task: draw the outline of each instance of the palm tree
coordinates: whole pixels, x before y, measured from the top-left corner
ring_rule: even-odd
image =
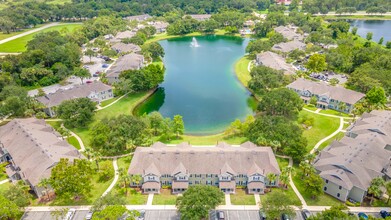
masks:
[[[305,177],[311,168],[311,166],[308,162],[304,161],[301,161],[299,165],[299,169],[300,168],[302,172],[302,176],[301,179],[304,179],[304,175]]]
[[[93,152],[94,151],[90,148],[86,148],[84,152],[87,157],[88,160],[90,160],[92,156]]]
[[[311,163],[315,160],[316,156],[315,154],[308,154],[305,156],[305,160],[307,160],[309,164],[313,164]]]
[[[382,188],[383,186],[384,188],[385,184],[384,180],[380,177],[375,177],[371,182],[371,184],[369,188],[368,189],[368,194],[372,195],[371,196],[370,204],[372,205],[373,200],[375,197],[379,197],[382,196],[383,193]]]
[[[290,179],[289,178],[291,174],[292,170],[292,167],[284,167],[282,170],[280,177],[279,175],[279,180],[282,185],[283,185],[285,189],[286,188],[288,187],[289,181]]]
[[[119,172],[120,174],[120,181],[124,183],[123,186],[124,184],[125,190],[125,195],[127,195],[127,186],[131,179],[127,172],[125,171],[121,168]]]
[[[50,180],[47,178],[43,178],[43,180],[42,178],[38,184],[39,187],[43,187],[44,188],[47,195],[48,200],[50,201],[50,197],[48,189],[50,184]]]
[[[97,169],[97,171],[101,170],[99,168],[99,161],[102,155],[101,154],[99,151],[92,151],[91,154],[91,159],[95,161]]]
[[[388,205],[391,195],[391,181],[389,181],[385,183],[385,187],[387,192],[388,198],[387,203]]]
[[[347,106],[346,105],[344,102],[340,102],[338,105],[338,109],[341,111],[345,112]]]
[[[268,173],[267,176],[267,178],[269,182],[269,186],[272,187],[270,186],[272,182],[276,181],[277,177],[276,174],[272,173]]]
[[[139,186],[140,182],[142,178],[141,175],[133,175],[132,177],[131,175],[131,180],[135,185]]]

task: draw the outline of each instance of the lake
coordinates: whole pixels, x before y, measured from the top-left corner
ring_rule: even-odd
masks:
[[[159,42],[165,50],[165,56],[163,61],[166,68],[165,79],[156,92],[142,104],[136,108],[135,113],[138,115],[155,111],[159,111],[163,116],[173,118],[173,116],[178,114],[183,116],[186,134],[201,135],[215,134],[224,131],[233,120],[238,119],[243,120],[247,115],[254,114],[250,105],[252,98],[246,88],[238,81],[234,72],[234,63],[245,54],[245,48],[250,40],[237,37],[221,36],[201,36],[195,38],[199,47],[190,46],[194,43],[192,37],[187,37],[165,40]]]
[[[350,20],[351,27],[357,27],[358,29],[357,34],[364,38],[366,38],[367,32],[372,32],[373,34],[373,41],[378,42],[381,37],[384,37],[384,41],[383,43],[384,45],[387,41],[391,41],[391,20],[352,20],[351,22]]]

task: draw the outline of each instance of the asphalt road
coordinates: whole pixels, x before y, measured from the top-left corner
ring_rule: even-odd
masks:
[[[49,211],[44,211],[46,212],[27,212],[23,215],[22,220],[56,220],[55,217],[52,216]],[[86,215],[89,212],[87,211],[76,211],[74,217],[73,216],[72,220],[84,220]]]

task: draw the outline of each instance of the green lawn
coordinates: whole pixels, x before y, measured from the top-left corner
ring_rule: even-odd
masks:
[[[276,157],[276,159],[278,163],[280,170],[284,169],[283,168],[288,166],[289,164],[289,159],[282,158],[278,157]]]
[[[16,32],[12,32],[9,34],[4,33],[0,32],[0,40],[2,40],[16,35],[21,34],[27,31],[41,27],[43,25],[37,25],[37,26],[31,29],[24,29]],[[1,2],[0,4],[1,6]]]
[[[155,205],[175,205],[176,201],[176,200],[178,196],[174,194],[171,194],[171,189],[161,189],[160,192],[160,194],[155,194],[153,200],[152,204]]]
[[[132,159],[132,156],[126,156],[128,157],[123,157],[118,159],[117,162],[118,168],[121,169],[121,168],[125,170],[128,170],[129,167]]]
[[[321,16],[326,20],[353,20],[351,19],[358,20],[391,20],[391,16],[387,15],[382,16],[378,15],[344,15],[340,16],[332,15],[328,15],[324,16]]]
[[[22,52],[26,50],[26,46],[28,41],[32,40],[34,36],[38,33],[46,32],[50,31],[71,32],[75,30],[77,28],[81,26],[81,24],[68,23],[70,24],[65,24],[57,26],[47,28],[43,30],[24,36],[8,42],[1,44],[0,51],[1,52],[11,53],[14,52]]]
[[[146,92],[135,94],[130,94],[124,97],[117,102],[113,105],[105,109],[96,112],[95,117],[94,115],[94,120],[88,127],[84,128],[76,128],[71,130],[78,135],[82,140],[85,146],[88,147],[90,146],[90,130],[94,125],[97,122],[107,117],[112,117],[117,116],[121,114],[126,114],[131,115],[133,110],[138,104],[139,103],[151,94],[151,91],[147,92]]]
[[[153,37],[149,39],[144,43],[146,44],[162,40],[176,38],[185,37],[189,37],[198,36],[209,35],[199,32],[194,32],[184,35],[169,35],[166,33],[157,34]],[[215,35],[227,35],[226,31],[222,29],[218,29],[212,34]],[[232,36],[237,36],[240,37],[240,34],[235,34]],[[233,35],[229,35],[231,36]]]
[[[314,106],[306,105],[303,107],[309,110],[315,111],[318,109]]]
[[[303,133],[303,136],[308,139],[307,150],[308,152],[315,146],[317,142],[331,134],[336,130],[338,129],[339,125],[339,119],[337,118],[329,117],[320,115],[305,111],[301,111],[299,115],[299,117],[305,115],[307,115],[315,118],[313,126],[309,129],[305,129]]]
[[[236,189],[236,190],[235,194],[230,194],[231,202],[233,205],[256,205],[254,195],[250,194],[246,194],[246,193],[245,189]]]
[[[72,145],[77,149],[80,150],[81,148],[81,147],[77,139],[73,136],[67,138],[67,142]]]
[[[139,192],[134,189],[128,189],[128,192],[127,197],[124,192],[120,191],[122,192],[120,194],[118,191],[116,195],[122,197],[126,200],[126,204],[133,205],[144,205],[147,203],[148,195],[144,194],[143,194]]]
[[[342,204],[340,201],[326,194],[319,195],[316,199],[312,199],[310,194],[305,185],[302,179],[301,180],[302,173],[298,166],[295,166],[295,172],[293,172],[292,177],[293,180],[295,185],[305,200],[307,204],[307,205],[314,206],[330,206],[335,205]]]
[[[169,141],[163,140],[161,141],[168,144],[178,144],[184,142],[188,142],[193,145],[214,145],[221,141],[227,142],[229,144],[241,144],[247,141],[248,140],[244,137],[227,137],[222,133],[218,134],[205,136],[200,136],[184,135],[178,139],[174,139]]]
[[[261,203],[265,203],[265,201],[268,197],[272,197],[274,196],[276,192],[281,192],[287,196],[290,200],[292,205],[299,206],[301,206],[301,202],[300,201],[292,189],[289,187],[288,189],[274,188],[273,187],[272,192],[269,192],[265,194],[260,196],[261,200]]]
[[[238,79],[246,88],[248,85],[248,83],[251,79],[250,73],[248,70],[248,65],[250,62],[251,61],[248,56],[244,56],[235,63],[235,72]]]
[[[350,115],[345,113],[339,112],[335,110],[329,109],[325,109],[327,110],[321,110],[320,113],[326,114],[339,116],[346,117],[351,117]]]
[[[11,183],[9,182],[7,182],[3,184],[0,184],[0,193],[2,193],[9,189],[9,188],[11,185]]]
[[[53,127],[56,131],[57,130],[61,127],[62,122],[60,121],[46,121],[46,123]]]
[[[104,107],[112,103],[118,99],[120,97],[114,97],[116,98],[112,98],[101,102],[100,105],[102,107]]]
[[[322,150],[335,140],[339,140],[343,138],[345,135],[345,133],[343,132],[339,132],[338,134],[326,141],[319,146],[318,150],[320,151]]]
[[[5,171],[5,166],[9,163],[4,163],[0,164],[0,181],[7,179],[8,177]]]

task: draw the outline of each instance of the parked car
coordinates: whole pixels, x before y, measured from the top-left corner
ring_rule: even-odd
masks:
[[[308,219],[311,215],[311,214],[307,209],[303,209],[301,212],[302,216],[303,216],[304,220]]]
[[[359,212],[358,215],[359,218],[362,219],[368,219],[368,218],[367,214],[363,213],[364,212]]]
[[[224,220],[225,218],[224,212],[222,211],[218,211],[217,215],[219,220]]]
[[[138,218],[138,220],[144,220],[145,218],[145,212],[146,214],[145,210],[141,210],[140,213],[140,214]]]
[[[93,212],[91,211],[89,211],[85,217],[86,220],[91,220],[93,215]]]
[[[110,65],[107,64],[104,64],[103,63],[102,68],[106,68]]]
[[[380,212],[380,216],[383,218],[390,217],[391,215],[391,213],[390,213],[385,210],[381,210]]]
[[[266,213],[262,210],[259,211],[260,219],[261,220],[266,220]]]
[[[91,80],[87,80],[86,83],[89,84],[93,82]]]
[[[64,220],[71,220],[73,218],[76,211],[74,208],[70,208],[72,209],[69,209],[65,217],[64,216]]]
[[[287,214],[283,213],[285,214],[282,214],[281,219],[284,220],[291,220],[291,217]]]

